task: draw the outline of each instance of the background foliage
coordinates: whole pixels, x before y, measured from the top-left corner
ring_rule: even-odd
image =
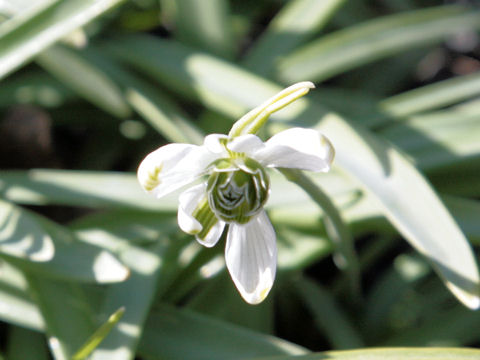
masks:
[[[321,359],[474,359],[480,354],[471,348],[480,345],[480,315],[460,303],[475,308],[479,301],[478,274],[465,239],[476,249],[480,239],[480,140],[479,11],[469,2],[416,1],[278,0],[261,1],[191,0],[0,0],[0,280],[1,358],[10,359],[238,359]],[[268,208],[279,241],[279,275],[270,296],[259,306],[246,305],[236,291],[224,267],[222,246],[205,250],[180,231],[176,223],[176,195],[157,201],[142,193],[133,172],[148,152],[168,142],[201,142],[205,134],[227,132],[236,119],[285,86],[304,79],[318,84],[305,100],[276,114],[262,136],[288,126],[316,127],[328,136],[337,150],[336,166],[330,174],[290,179],[301,184],[306,192],[277,173],[272,173],[272,193]],[[311,186],[320,186],[327,196],[311,199]],[[438,348],[368,350],[372,347],[410,347],[415,346]]]

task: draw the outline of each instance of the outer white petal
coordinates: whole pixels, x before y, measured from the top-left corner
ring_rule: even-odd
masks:
[[[205,199],[206,195],[206,183],[194,186],[183,192],[179,197],[179,206],[177,216],[179,227],[186,233],[194,235],[198,234],[202,229],[202,225],[192,215],[199,203]],[[210,230],[203,240],[197,236],[196,237],[197,241],[201,244],[207,247],[212,247],[218,242],[225,226],[225,222],[218,220],[216,224],[212,226]]]
[[[204,239],[202,239],[197,236],[196,235],[196,240],[202,245],[206,247],[213,247],[219,240],[222,234],[225,227],[225,222],[221,220],[218,220],[216,224],[211,227],[210,231],[209,231]]]
[[[274,281],[276,270],[277,253],[275,232],[264,210],[262,210],[259,214],[244,225],[239,225],[234,223],[230,223],[225,253],[227,267],[235,284],[245,301],[251,304],[257,304],[263,301],[269,293]]]
[[[291,128],[275,135],[266,142],[264,148],[257,151],[253,156],[258,161],[266,166],[275,167],[294,168],[318,172],[325,172],[329,171],[335,153],[332,145],[326,137],[314,129]]]
[[[235,152],[244,153],[248,155],[254,154],[256,152],[264,148],[265,147],[264,142],[257,136],[252,134],[249,134],[236,137],[227,145],[228,149]]]
[[[176,143],[163,146],[148,155],[140,164],[137,174],[139,182],[144,189],[157,197],[161,197],[193,181],[203,174],[207,166],[219,156],[210,152],[205,147],[187,144],[174,144]]]
[[[206,184],[203,183],[192,187],[181,193],[179,197],[179,204],[177,216],[178,223],[180,228],[185,232],[192,235],[197,233],[202,230],[202,226],[192,215],[193,212],[202,199],[206,197]]]

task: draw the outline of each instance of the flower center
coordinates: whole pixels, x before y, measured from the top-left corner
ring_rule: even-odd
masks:
[[[227,222],[235,222],[241,224],[247,223],[250,219],[260,211],[267,200],[269,192],[269,177],[262,165],[250,158],[239,157],[237,158],[226,158],[217,160],[213,164],[213,171],[208,180],[207,192],[208,196],[208,202],[212,210],[218,217]]]

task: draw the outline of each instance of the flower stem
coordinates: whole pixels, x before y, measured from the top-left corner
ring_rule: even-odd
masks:
[[[350,284],[350,288],[353,295],[359,298],[361,296],[359,262],[353,244],[353,239],[349,229],[344,222],[338,210],[326,193],[300,170],[281,168],[279,171],[290,181],[300,186],[325,213],[324,220],[325,229],[329,238],[335,245],[337,253],[336,262],[339,267],[345,270],[349,274]]]

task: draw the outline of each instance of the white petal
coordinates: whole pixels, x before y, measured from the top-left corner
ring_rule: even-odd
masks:
[[[225,227],[225,222],[221,220],[218,220],[211,228],[207,234],[203,239],[199,238],[199,236],[196,236],[196,240],[202,245],[206,247],[212,247],[217,243],[221,236]]]
[[[315,129],[291,128],[275,135],[266,142],[264,148],[259,150],[253,155],[256,160],[266,166],[275,167],[294,168],[318,172],[328,172],[334,157],[334,149],[329,140]]]
[[[269,293],[274,281],[276,270],[277,253],[275,232],[264,210],[262,210],[259,214],[244,225],[239,225],[234,223],[230,223],[225,253],[227,267],[235,284],[245,301],[251,304],[257,304],[263,301]]]
[[[257,136],[252,134],[249,134],[236,137],[227,145],[228,149],[235,152],[244,153],[248,155],[251,155],[265,147],[264,142]]]
[[[204,141],[204,145],[208,150],[209,151],[216,154],[221,154],[228,155],[226,151],[225,147],[221,142],[221,140],[227,141],[228,140],[228,136],[223,134],[210,134],[205,137]]]
[[[161,197],[193,181],[203,174],[207,166],[219,156],[210,152],[205,147],[187,144],[168,144],[151,153],[144,159],[140,165],[137,173],[138,179],[141,185],[147,192],[151,193],[157,197]]]
[[[206,184],[203,183],[192,187],[183,192],[179,197],[179,204],[177,216],[178,223],[180,228],[185,232],[189,234],[196,234],[202,230],[202,225],[194,218],[192,214],[195,209],[202,199],[206,197]]]
[[[195,235],[198,242],[204,246],[211,247],[217,243],[223,232],[225,225],[223,221],[219,220],[213,225],[203,239],[197,235],[202,229],[202,226],[198,220],[193,217],[193,213],[201,201],[203,201],[206,197],[206,189],[207,185],[205,183],[194,186],[183,192],[179,197],[179,206],[177,216],[179,227],[185,232],[192,235]]]

